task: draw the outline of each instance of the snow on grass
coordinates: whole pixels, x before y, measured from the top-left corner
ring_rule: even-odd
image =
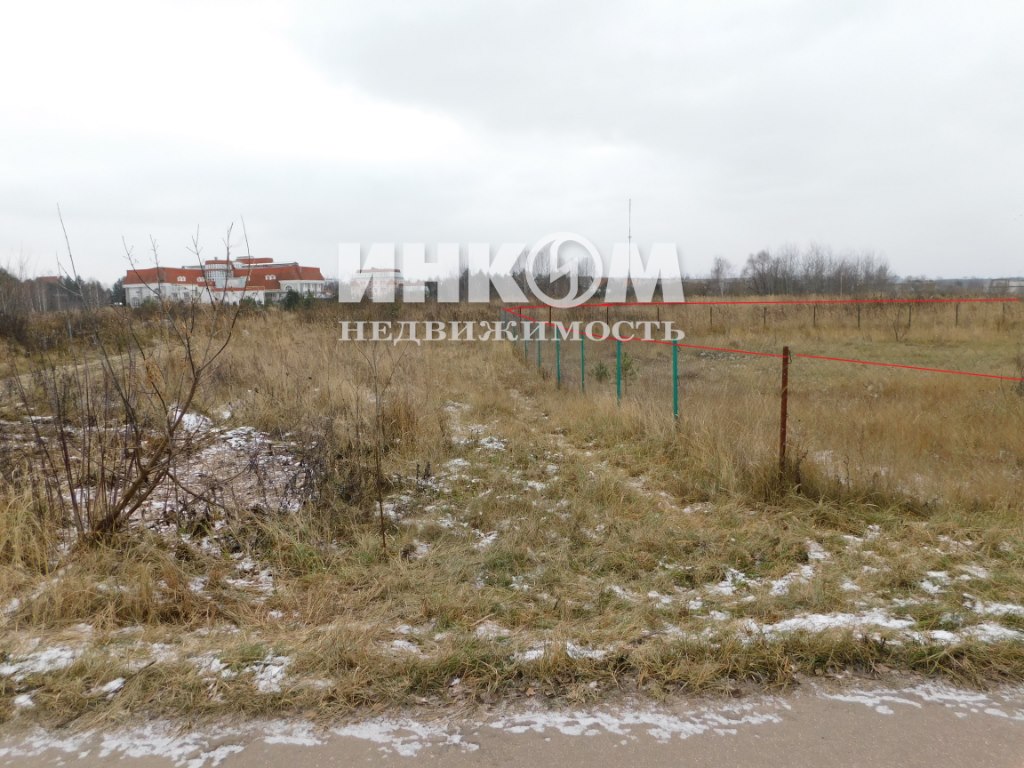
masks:
[[[1024,633],[997,624],[987,623],[982,623],[964,629],[960,634],[966,638],[989,643],[1009,641],[1010,642],[1024,642]]]
[[[479,438],[478,443],[479,447],[486,450],[503,451],[507,449],[507,441],[493,436],[488,435]]]
[[[769,635],[801,631],[815,633],[838,629],[864,630],[870,628],[900,630],[908,629],[915,624],[914,620],[893,617],[881,609],[874,609],[860,613],[803,614],[771,624],[763,625],[749,619],[743,623],[750,633]]]
[[[977,565],[964,565],[960,566],[960,570],[963,571],[965,576],[977,579],[986,579],[990,578],[990,572],[987,568]]]
[[[575,660],[585,659],[592,660],[600,660],[604,658],[610,653],[611,649],[589,647],[569,641],[564,645],[567,656]],[[533,644],[525,650],[517,652],[511,655],[512,660],[518,663],[537,661],[543,657],[549,648],[557,648],[562,644],[545,642]]]
[[[190,412],[182,412],[178,405],[171,408],[169,416],[171,422],[178,420],[180,416],[180,425],[187,433],[194,434],[199,434],[208,431],[213,424],[209,419],[202,415]]]
[[[401,639],[395,639],[390,642],[388,647],[393,651],[401,653],[416,655],[421,655],[421,650],[419,646],[409,640]]]
[[[237,576],[225,578],[223,582],[235,588],[246,591],[255,591],[260,593],[264,596],[271,596],[274,591],[274,578],[269,568],[263,568],[249,557],[235,556],[239,558],[236,566]]]
[[[233,670],[213,653],[206,653],[192,659],[192,663],[196,666],[197,670],[203,677],[207,679],[219,677],[223,679],[231,679],[237,676],[237,672]]]
[[[489,620],[485,620],[476,626],[474,633],[478,638],[490,640],[499,639],[509,637],[511,633],[509,630],[494,622]]]
[[[124,686],[127,681],[122,677],[118,677],[102,685],[97,687],[90,691],[90,695],[100,696],[104,696],[109,699],[114,697]]]
[[[722,596],[730,596],[734,595],[737,588],[747,585],[749,580],[745,574],[732,568],[728,568],[724,579],[717,584],[707,587],[706,591],[710,593]]]
[[[477,550],[485,550],[494,544],[498,537],[498,531],[492,531],[487,533],[477,532],[481,539],[474,545]]]
[[[594,648],[575,644],[569,641],[566,645],[566,651],[570,658],[575,659],[587,659],[598,660],[602,659],[608,655],[610,649]]]
[[[831,555],[824,549],[820,543],[809,539],[805,544],[807,551],[808,559],[813,562],[816,561],[822,561],[830,559]]]
[[[277,693],[281,691],[283,681],[285,677],[287,667],[291,664],[291,658],[284,656],[274,656],[269,653],[264,660],[248,667],[245,670],[254,673],[254,684],[260,693]]]
[[[783,596],[788,594],[792,586],[799,583],[805,583],[809,581],[814,577],[815,571],[814,567],[808,564],[769,583],[769,594],[772,596]]]
[[[73,648],[66,646],[53,646],[27,655],[18,660],[10,661],[0,665],[0,677],[10,677],[16,681],[20,681],[31,675],[48,673],[61,670],[71,665],[81,653],[80,649]]]
[[[986,602],[974,596],[964,593],[963,600],[965,607],[980,615],[989,616],[1024,616],[1024,606],[1012,603],[994,602]]]

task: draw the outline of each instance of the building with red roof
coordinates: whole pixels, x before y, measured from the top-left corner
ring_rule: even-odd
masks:
[[[138,307],[146,301],[161,298],[165,300],[238,303],[244,299],[250,299],[261,304],[276,302],[292,292],[304,297],[329,298],[326,281],[319,268],[301,266],[296,262],[284,263],[268,258],[249,257],[227,260],[210,259],[199,265],[176,268],[170,267],[155,267],[129,270],[124,280],[126,304]]]

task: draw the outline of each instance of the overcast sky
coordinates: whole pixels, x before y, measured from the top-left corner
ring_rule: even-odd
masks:
[[[186,249],[197,227],[206,258],[222,254],[224,228],[244,217],[253,254],[317,265],[336,275],[339,242],[532,241],[551,231],[577,231],[604,248],[626,236],[626,198],[633,197],[633,233],[638,243],[676,242],[688,274],[706,273],[717,254],[738,265],[759,248],[815,242],[885,256],[897,273],[947,276],[1024,274],[1024,3],[834,0],[608,2],[501,0],[314,2],[17,2],[2,0],[0,24],[0,264],[48,275],[65,251],[56,209],[60,204],[81,273],[111,282],[125,271],[123,238],[145,262],[153,236],[164,264],[193,262]]]

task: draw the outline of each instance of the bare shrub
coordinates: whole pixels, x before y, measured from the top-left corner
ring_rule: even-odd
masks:
[[[151,320],[123,310],[88,305],[78,320],[85,340],[58,354],[44,348],[30,353],[27,372],[16,368],[15,389],[29,422],[36,449],[31,457],[49,506],[60,511],[62,519],[74,526],[79,538],[111,535],[138,515],[160,484],[176,482],[176,469],[184,459],[195,454],[203,437],[196,417],[190,410],[214,365],[230,341],[240,309],[222,301],[181,303],[158,296],[153,303]],[[116,332],[111,332],[110,313],[116,313]],[[230,259],[230,228],[225,248]]]

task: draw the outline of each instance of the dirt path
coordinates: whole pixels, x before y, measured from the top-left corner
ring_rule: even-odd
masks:
[[[422,760],[437,766],[545,766],[600,768],[626,765],[659,766],[813,766],[820,768],[847,766],[1024,766],[1024,689],[983,694],[931,683],[893,688],[828,689],[807,687],[791,695],[712,702],[679,701],[669,706],[606,707],[590,710],[534,710],[500,711],[475,718],[419,720],[412,717],[370,720],[325,728],[298,721],[268,722],[184,732],[163,724],[78,736],[38,733],[0,739],[0,764],[26,767],[64,765],[99,766],[114,759],[123,766],[266,766],[270,768],[346,765],[412,765]]]

